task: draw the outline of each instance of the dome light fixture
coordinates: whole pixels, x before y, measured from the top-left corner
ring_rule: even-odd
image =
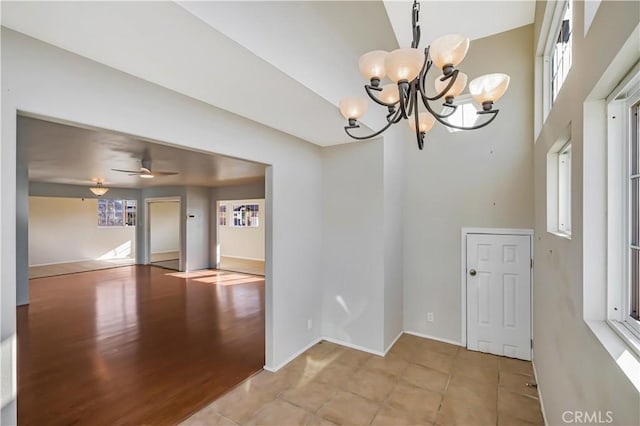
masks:
[[[99,197],[105,195],[109,190],[109,188],[104,187],[102,181],[98,180],[96,185],[95,187],[91,187],[89,188],[92,193]]]
[[[433,126],[436,121],[447,127],[462,130],[474,130],[487,126],[495,119],[499,111],[493,108],[493,104],[501,98],[508,88],[510,78],[507,74],[497,73],[480,76],[468,83],[471,97],[482,106],[482,110],[476,113],[488,118],[477,125],[466,127],[453,124],[446,119],[456,112],[455,98],[463,92],[467,84],[468,76],[455,68],[463,61],[469,46],[469,38],[459,34],[446,35],[437,39],[422,51],[418,49],[420,38],[419,16],[420,4],[414,0],[412,14],[413,40],[410,48],[403,48],[388,52],[377,50],[363,54],[359,60],[360,73],[370,82],[364,86],[367,95],[376,103],[388,109],[387,122],[384,127],[370,135],[360,136],[352,134],[352,130],[360,127],[358,121],[367,111],[367,99],[362,97],[347,97],[340,101],[340,112],[349,121],[344,131],[352,138],[362,140],[376,137],[403,119],[409,120],[410,128],[416,132],[418,147],[422,151],[424,144],[424,136]],[[442,70],[442,74],[435,80],[436,96],[428,96],[425,89],[425,78],[433,66]],[[430,103],[444,99],[444,112],[437,113]],[[380,85],[385,76],[394,83]],[[419,112],[420,100],[428,112]]]

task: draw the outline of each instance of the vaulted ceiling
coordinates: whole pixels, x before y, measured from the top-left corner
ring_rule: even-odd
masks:
[[[261,2],[225,1],[199,2],[6,2],[2,3],[2,25],[138,77],[322,146],[351,142],[343,130],[344,123],[337,106],[342,96],[361,94],[363,81],[358,71],[357,60],[361,54],[374,49],[390,50],[410,45],[411,1],[303,1]],[[439,35],[457,31],[476,39],[533,22],[535,1],[443,1],[423,1],[421,9],[422,47]],[[377,116],[372,110],[362,122],[376,128],[383,119],[383,110]]]

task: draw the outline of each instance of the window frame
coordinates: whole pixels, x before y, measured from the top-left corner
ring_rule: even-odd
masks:
[[[640,137],[638,129],[633,133],[632,108],[640,106],[640,67],[636,67],[607,100],[607,121],[608,125],[607,146],[607,209],[608,213],[607,228],[607,323],[628,346],[635,351],[636,355],[640,356],[640,321],[631,317],[630,306],[630,296],[632,289],[630,265],[632,248],[631,231],[632,209],[630,205],[632,185],[632,146],[634,135],[638,151],[635,152],[638,163],[636,171],[637,178],[640,186]],[[640,119],[636,119],[636,126],[640,125]],[[640,291],[640,284],[636,283],[637,291]]]
[[[565,83],[573,63],[573,36],[575,24],[574,13],[573,0],[566,0],[560,3],[562,7],[560,10],[559,17],[552,28],[554,30],[549,34],[551,42],[548,47],[546,54],[548,58],[549,76],[548,82],[549,98],[550,100],[549,111],[559,95],[561,90]],[[563,34],[564,26],[564,18],[567,12],[570,12],[568,25],[569,35],[566,43],[557,43]],[[566,44],[560,56],[559,66],[554,59],[557,57],[558,46],[562,46]],[[560,74],[562,74],[562,79],[557,87],[554,83],[554,79]],[[569,62],[569,67],[565,68],[565,61],[568,56]],[[568,49],[568,55],[564,54]]]
[[[230,222],[230,226],[236,228],[259,228],[261,220],[260,219],[260,204],[257,202],[249,202],[243,203],[232,204],[231,212],[232,214],[232,219]],[[255,206],[255,210],[247,209],[248,211],[246,214],[245,221],[240,223],[241,224],[236,224],[236,210],[243,207],[247,208],[249,206]],[[253,224],[251,218],[255,218],[256,220],[255,224]],[[250,214],[251,211],[255,212],[255,216]],[[238,219],[242,221],[242,218]]]
[[[571,140],[568,140],[557,153],[557,187],[558,204],[557,219],[557,232],[567,236],[571,236],[571,228],[572,224],[571,218],[572,188],[571,181],[572,159],[572,145]]]
[[[219,203],[218,208],[218,226],[228,226],[228,224],[227,205],[223,203]]]

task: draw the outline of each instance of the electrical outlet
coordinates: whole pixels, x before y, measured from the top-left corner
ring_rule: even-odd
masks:
[[[312,329],[312,319],[308,319],[307,322],[307,327],[309,330]]]
[[[430,322],[434,322],[434,316],[433,312],[428,312],[427,315],[427,321]]]

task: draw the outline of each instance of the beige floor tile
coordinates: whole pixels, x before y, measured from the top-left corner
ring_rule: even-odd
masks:
[[[313,381],[311,381],[301,386],[293,387],[281,393],[279,398],[288,401],[309,411],[314,412],[316,411],[336,393],[336,389],[326,384]]]
[[[380,371],[398,377],[402,375],[402,374],[409,364],[406,360],[398,358],[388,357],[372,356],[363,364],[362,368],[374,371]]]
[[[264,370],[249,378],[245,383],[246,385],[259,388],[272,393],[278,393],[290,387],[293,381],[293,377],[290,377],[293,373],[286,371],[279,371],[275,373]]]
[[[421,347],[427,350],[437,352],[442,354],[455,356],[459,350],[461,350],[460,346],[438,341],[429,339],[421,339],[423,340],[420,344]]]
[[[239,424],[243,424],[267,403],[275,400],[275,393],[249,387],[243,383],[219,399],[214,402],[211,406],[216,412],[230,419]]]
[[[499,414],[498,417],[498,426],[543,426],[545,423],[535,423],[527,422],[523,420],[507,415],[503,415]]]
[[[508,416],[526,421],[532,423],[542,423],[543,419],[538,399],[534,397],[514,393],[507,390],[501,389],[498,398],[498,412],[502,415]]]
[[[337,363],[332,363],[327,365],[321,370],[317,374],[314,379],[319,382],[328,384],[338,388],[344,388],[355,372],[355,369],[346,365]]]
[[[237,426],[237,424],[231,420],[219,414],[210,406],[196,413],[192,416],[180,424],[182,426]]]
[[[336,344],[329,342],[325,341],[321,341],[307,350],[304,354],[310,356],[318,358],[324,358],[331,355],[336,355],[344,351],[346,348]]]
[[[426,389],[443,393],[449,379],[449,375],[440,371],[434,370],[434,369],[415,364],[409,364],[401,376],[401,381]]]
[[[471,363],[476,365],[483,366],[492,367],[497,369],[499,364],[500,357],[495,355],[474,351],[468,350],[464,348],[460,348],[460,350],[458,351],[455,364],[467,364]]]
[[[443,426],[495,426],[497,419],[495,407],[479,406],[471,404],[467,401],[450,398],[446,394],[436,420],[436,425]]]
[[[336,426],[336,423],[331,422],[319,416],[315,415],[311,417],[306,426]]]
[[[526,374],[533,375],[532,363],[528,361],[521,360],[510,358],[504,357],[500,357],[499,365],[500,371],[518,372]]]
[[[407,340],[403,340],[403,338],[408,335],[403,335],[386,354],[386,357],[391,358],[397,358],[405,360],[411,360],[419,349],[418,345]]]
[[[450,381],[446,390],[445,397],[449,397],[455,399],[465,401],[471,404],[486,406],[491,406],[495,410],[497,398],[497,383],[489,383],[478,381],[462,376],[453,376]]]
[[[396,378],[392,375],[383,372],[364,369],[360,369],[352,376],[345,386],[345,390],[377,402],[383,402],[396,385]]]
[[[457,361],[452,367],[451,372],[452,377],[462,376],[489,384],[493,386],[497,386],[499,380],[498,367],[489,365],[477,361],[461,362]]]
[[[409,415],[407,412],[387,406],[383,406],[378,412],[371,424],[375,426],[403,426],[432,425],[432,423],[427,421],[417,421]]]
[[[378,405],[364,398],[349,392],[338,391],[331,400],[321,407],[317,414],[326,419],[337,424],[346,425],[368,425],[372,421],[378,410]]]
[[[535,383],[534,377],[530,375],[522,373],[514,373],[506,371],[501,371],[499,383],[501,389],[505,389],[517,393],[538,397],[538,393],[537,388],[528,386],[527,383]]]
[[[455,356],[432,351],[424,350],[416,353],[413,358],[413,362],[445,373],[449,373],[452,367]]]
[[[288,425],[292,426],[297,425],[304,426],[314,415],[301,408],[282,400],[275,400],[264,405],[245,425],[277,426]]]
[[[335,361],[338,363],[345,365],[352,368],[358,368],[374,355],[368,353],[348,348],[338,355]]]
[[[406,417],[410,418],[416,422],[431,422],[435,421],[438,410],[442,400],[442,395],[436,392],[401,383],[394,388],[386,401],[387,405],[395,409],[404,413]]]

